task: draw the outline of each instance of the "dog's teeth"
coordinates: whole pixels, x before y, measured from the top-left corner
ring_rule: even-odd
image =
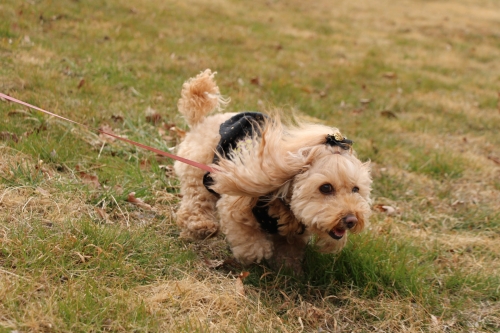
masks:
[[[328,233],[330,237],[331,237],[337,240],[340,240],[343,236],[345,234],[345,230],[339,230],[333,229]]]

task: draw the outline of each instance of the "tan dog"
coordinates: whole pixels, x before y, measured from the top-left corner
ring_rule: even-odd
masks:
[[[347,231],[358,232],[364,228],[370,214],[370,200],[371,182],[369,162],[363,163],[357,159],[351,148],[351,142],[342,136],[338,129],[320,125],[302,123],[292,126],[285,126],[277,116],[272,118],[256,113],[220,113],[210,116],[205,116],[210,112],[228,103],[221,97],[212,72],[207,70],[184,83],[178,107],[190,126],[190,131],[179,146],[178,155],[211,166],[218,172],[210,173],[179,162],[175,162],[175,171],[180,178],[182,199],[177,215],[177,222],[182,230],[181,236],[199,239],[204,239],[216,234],[220,228],[229,242],[234,256],[245,265],[265,259],[297,268],[307,243],[312,237],[320,249],[326,252],[340,251],[346,243]]]

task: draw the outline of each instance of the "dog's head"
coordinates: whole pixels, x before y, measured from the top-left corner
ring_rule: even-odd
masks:
[[[347,237],[346,232],[356,233],[361,231],[367,223],[371,212],[370,203],[371,180],[369,162],[363,163],[349,151],[344,151],[335,147],[325,145],[316,147],[300,152],[307,160],[306,166],[302,172],[295,176],[290,186],[291,197],[289,196],[291,210],[297,219],[303,223],[309,231],[317,235],[318,240],[317,245],[324,251],[329,252],[341,249],[345,243]]]

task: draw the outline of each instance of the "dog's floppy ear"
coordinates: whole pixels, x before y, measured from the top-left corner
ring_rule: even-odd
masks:
[[[333,152],[330,147],[321,144],[315,146],[302,148],[297,152],[296,157],[300,160],[303,165],[303,166],[307,168],[313,161],[323,155],[333,153]]]
[[[297,153],[305,159],[307,159],[311,152],[313,147],[305,147],[307,148],[300,149]]]

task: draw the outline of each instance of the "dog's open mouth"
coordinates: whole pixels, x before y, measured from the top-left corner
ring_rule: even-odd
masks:
[[[329,236],[337,240],[339,240],[343,237],[346,232],[346,230],[341,228],[334,228],[327,234],[331,235]]]

